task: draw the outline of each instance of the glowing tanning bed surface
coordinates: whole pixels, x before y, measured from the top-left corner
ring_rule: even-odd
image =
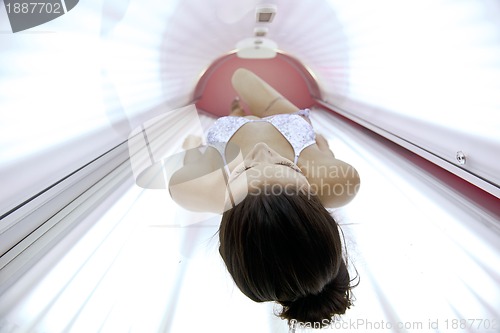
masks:
[[[337,157],[354,165],[361,175],[362,185],[358,197],[350,204],[333,212],[345,235],[352,273],[359,272],[360,284],[354,290],[354,306],[328,329],[333,332],[356,332],[378,330],[382,332],[497,331],[499,323],[500,295],[498,280],[500,273],[500,214],[487,195],[480,204],[466,193],[460,193],[447,179],[425,169],[409,153],[366,130],[324,110],[316,109],[312,113],[313,124],[318,132],[324,134]],[[188,213],[172,202],[167,191],[144,189],[128,182],[114,203],[103,202],[106,212],[94,227],[79,239],[48,275],[42,277],[9,309],[2,309],[5,315],[0,322],[0,326],[7,331],[87,332],[288,332],[287,324],[273,315],[277,308],[271,303],[255,303],[244,296],[232,282],[218,253],[218,231],[219,216]],[[214,119],[202,116],[205,130]],[[6,297],[15,297],[11,288]]]

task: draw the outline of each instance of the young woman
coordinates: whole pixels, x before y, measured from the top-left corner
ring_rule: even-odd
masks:
[[[309,110],[300,110],[260,78],[248,70],[238,69],[231,78],[233,86],[243,101],[248,105],[251,115],[246,115],[237,98],[233,103],[230,115],[217,120],[207,134],[207,148],[203,153],[194,148],[201,144],[201,138],[188,137],[183,144],[186,151],[183,167],[171,177],[169,187],[172,198],[182,206],[190,210],[223,213],[219,232],[220,240],[219,252],[235,282],[242,292],[256,302],[273,301],[280,303],[283,307],[280,317],[292,321],[327,325],[335,315],[344,313],[351,304],[350,292],[351,280],[348,272],[338,225],[325,207],[338,207],[346,204],[354,198],[359,188],[359,175],[351,165],[335,158],[325,139],[314,132],[309,117]]]

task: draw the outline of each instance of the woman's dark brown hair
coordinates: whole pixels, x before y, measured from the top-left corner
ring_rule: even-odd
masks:
[[[298,190],[294,193],[287,192],[273,196],[264,192],[250,193],[242,202],[223,214],[219,232],[220,242],[219,250],[228,270],[236,284],[243,293],[256,302],[275,301],[282,305],[283,309],[279,316],[289,321],[294,320],[305,323],[315,323],[325,327],[335,315],[342,314],[351,306],[351,282],[342,251],[343,248],[337,223],[316,197]]]

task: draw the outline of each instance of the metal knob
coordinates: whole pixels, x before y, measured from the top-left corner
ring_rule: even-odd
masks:
[[[461,165],[465,165],[467,161],[467,159],[465,153],[462,151],[458,151],[456,154],[456,158],[459,164]]]

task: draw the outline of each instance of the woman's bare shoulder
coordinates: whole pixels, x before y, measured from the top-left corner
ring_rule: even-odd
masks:
[[[213,156],[210,152],[207,152],[195,162],[189,163],[185,165],[178,170],[170,177],[169,184],[169,192],[174,201],[184,208],[192,211],[207,212],[214,212],[219,213],[221,210],[220,206],[224,204],[225,196],[225,188],[224,167],[222,162]]]
[[[311,185],[313,193],[317,194],[325,207],[337,207],[345,205],[355,197],[360,187],[360,177],[355,167],[339,159],[335,158],[334,154],[317,149],[316,151],[312,151],[308,154],[309,158],[302,163],[301,167],[304,171],[306,177]]]
[[[185,161],[184,165],[173,174],[170,179],[170,184],[175,184],[187,181],[198,178],[205,175],[209,174],[223,166],[223,161],[218,155],[216,150],[212,147],[206,147],[205,152],[199,155],[195,160],[191,161]]]

